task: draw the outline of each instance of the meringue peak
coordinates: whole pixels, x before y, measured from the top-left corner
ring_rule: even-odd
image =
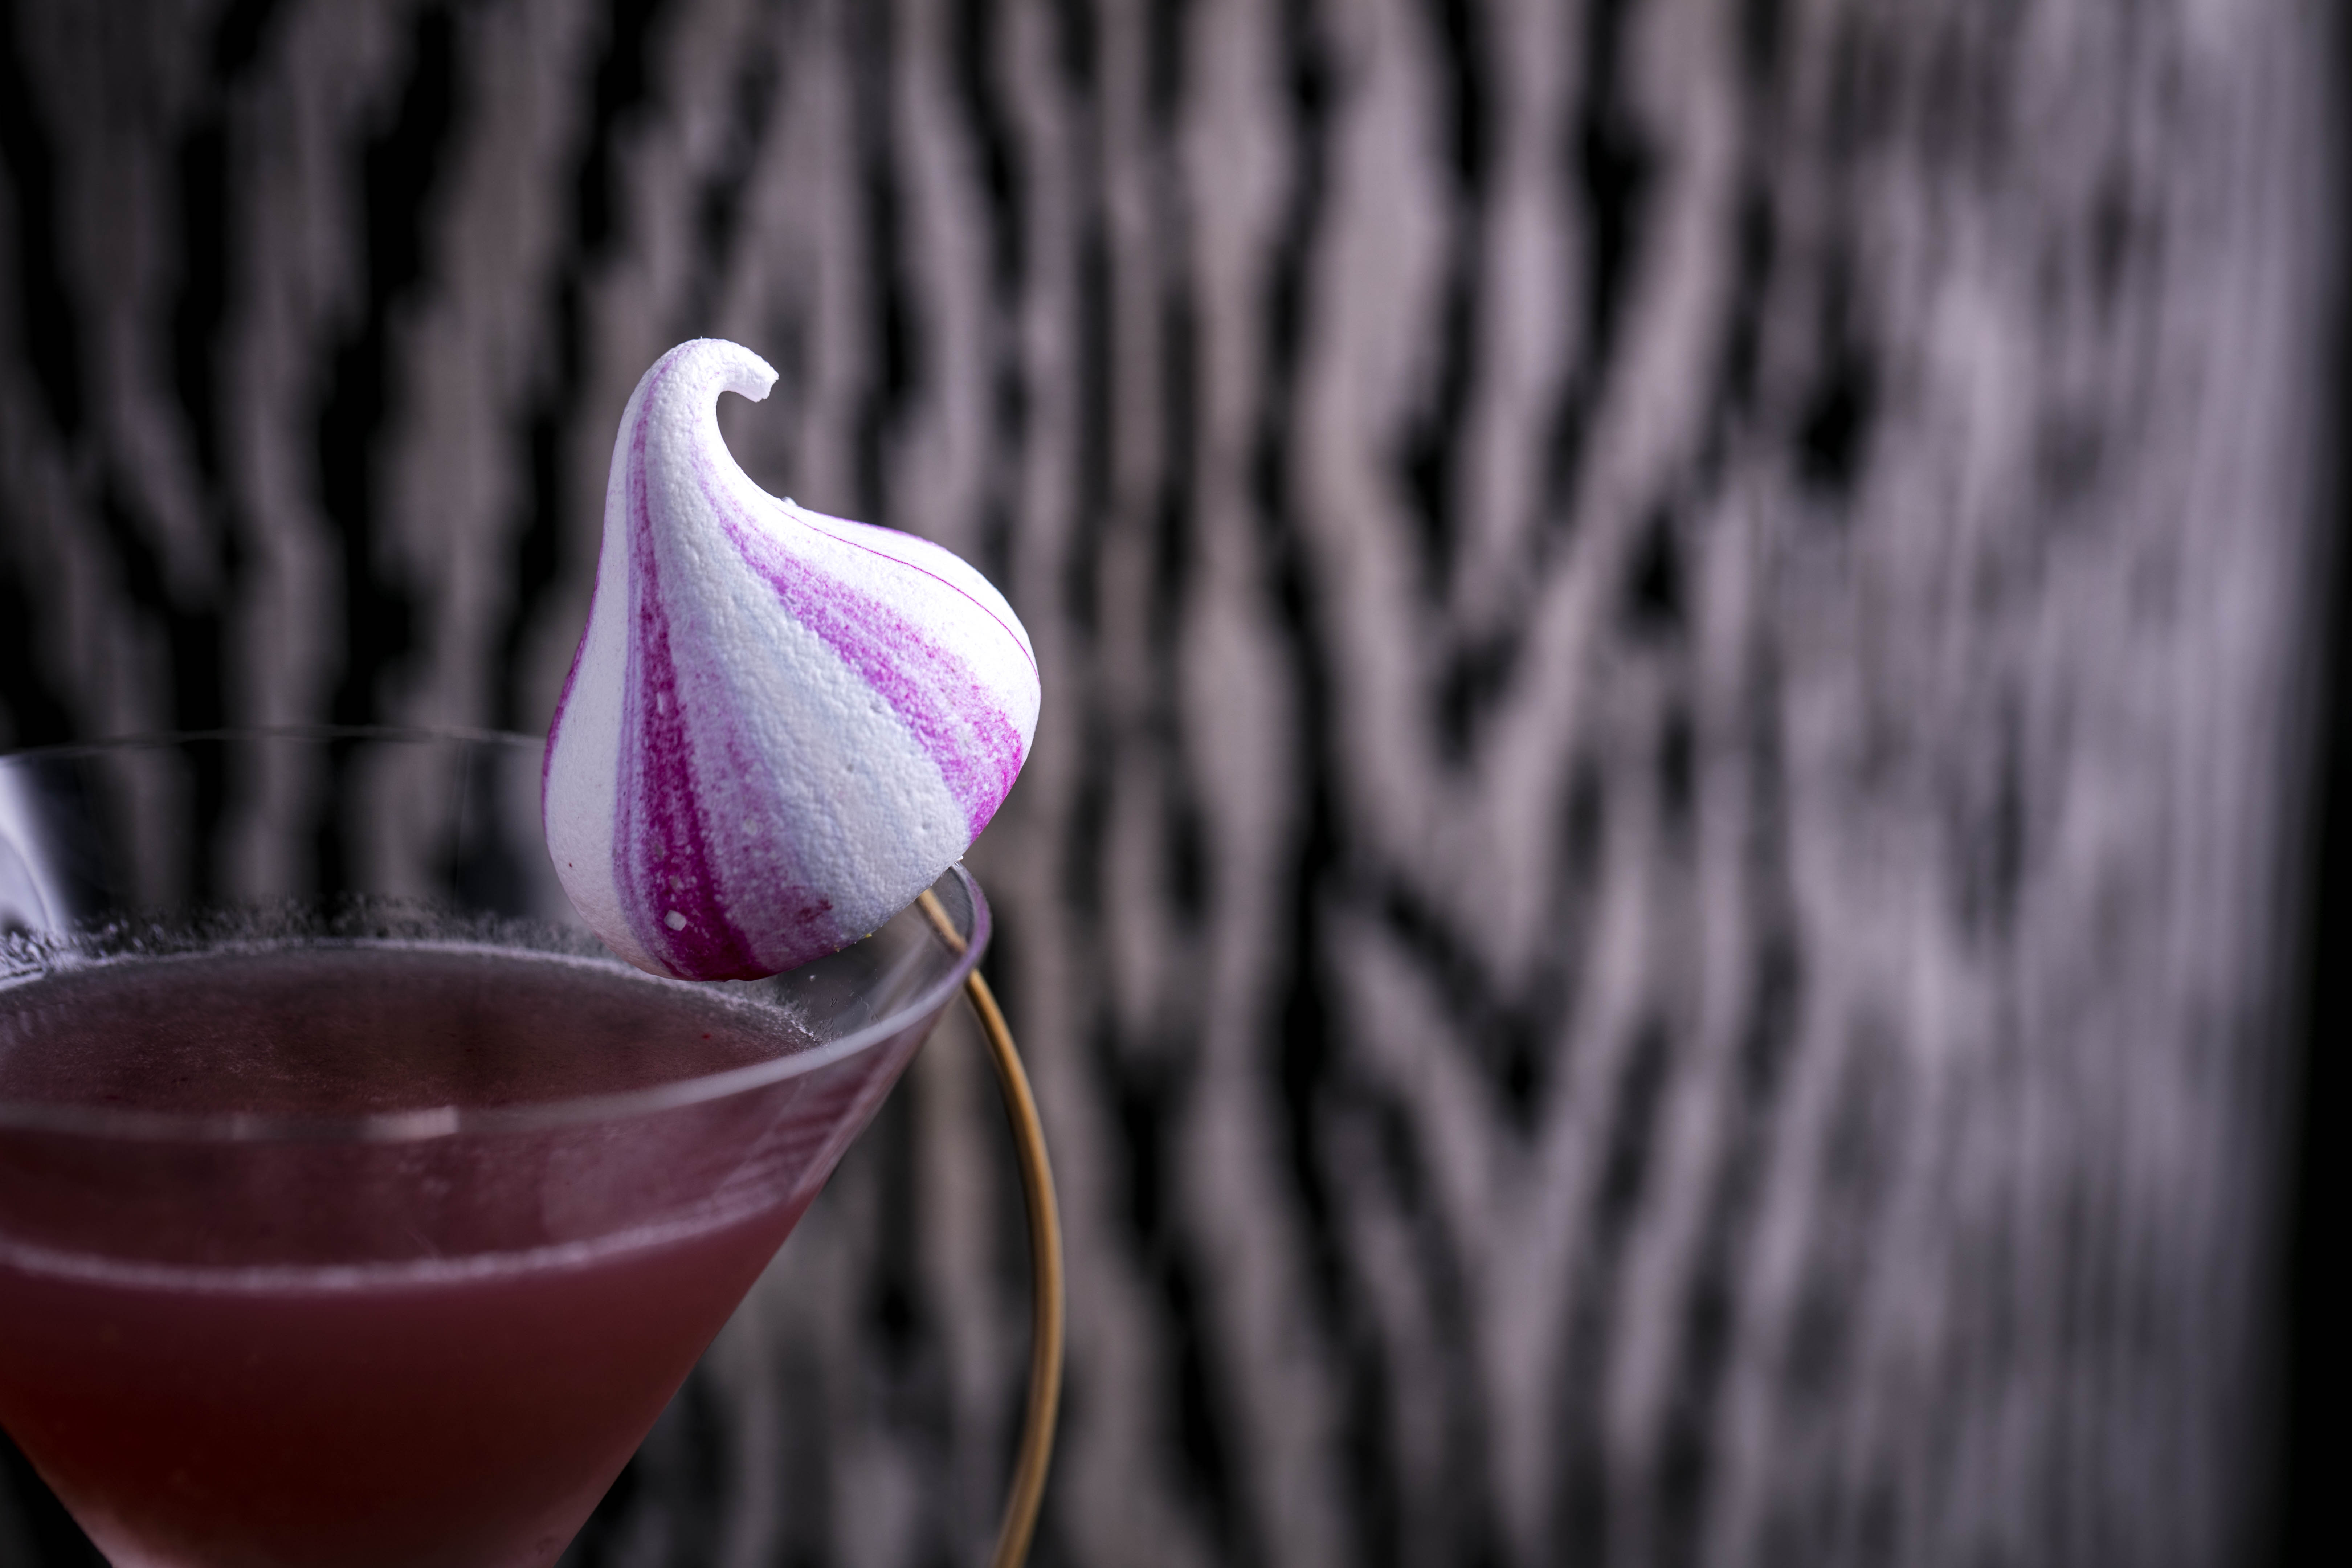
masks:
[[[642,969],[688,979],[746,978],[800,966],[874,930],[959,859],[1001,805],[1029,751],[1041,702],[1035,659],[1026,632],[1001,595],[961,558],[916,536],[826,516],[765,493],[735,463],[718,430],[719,394],[764,400],[776,374],[761,357],[731,342],[706,338],[675,347],[645,374],[625,410],[614,448],[597,577],[590,614],[548,737],[541,805],[550,851],[572,901],[609,946]]]

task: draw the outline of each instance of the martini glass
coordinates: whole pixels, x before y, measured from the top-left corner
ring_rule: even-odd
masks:
[[[606,953],[571,911],[541,847],[537,740],[482,733],[320,730],[169,737],[0,756],[0,1422],[116,1568],[520,1568],[551,1565],[961,987],[981,1007],[1024,1143],[1041,1307],[1029,1426],[995,1562],[1020,1561],[1042,1483],[1058,1371],[1058,1261],[1049,1184],[1017,1062],[974,967],[991,930],[980,889],[959,866],[886,927],[833,958],[767,981],[696,986],[644,976]]]

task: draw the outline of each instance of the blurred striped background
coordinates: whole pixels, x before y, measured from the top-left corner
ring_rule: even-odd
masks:
[[[776,395],[721,410],[736,454],[770,489],[950,544],[1004,587],[1037,640],[1047,704],[1029,772],[973,858],[1001,920],[992,968],[1037,1075],[1070,1218],[1074,1330],[1067,1421],[1038,1559],[1048,1564],[2179,1563],[2244,1562],[2272,1517],[2278,1286],[2333,529],[2342,58],[2328,9],[2292,0],[476,0],[0,3],[0,742],[324,720],[542,727],[586,606],[612,431],[636,375],[683,337],[730,336],[780,368]],[[1008,1465],[1025,1342],[1024,1256],[1009,1159],[971,1042],[942,1035],[574,1550],[577,1564],[933,1564],[977,1556]],[[78,1560],[20,1461],[0,1500],[0,1563]]]

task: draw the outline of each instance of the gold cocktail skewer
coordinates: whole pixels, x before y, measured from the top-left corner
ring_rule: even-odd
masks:
[[[1042,1128],[1032,1090],[1007,1024],[986,982],[975,967],[964,983],[968,997],[981,1024],[1014,1135],[1033,1253],[1033,1346],[1026,1414],[1011,1488],[989,1568],[1018,1568],[1025,1561],[1041,1504],[1057,1418],[1063,1357],[1065,1304],[1062,1247],[1055,1190]],[[926,889],[918,900],[944,942],[960,953],[966,944],[933,893]]]

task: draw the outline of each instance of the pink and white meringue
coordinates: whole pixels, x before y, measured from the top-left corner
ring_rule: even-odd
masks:
[[[796,967],[859,939],[908,904],[962,855],[1002,804],[1030,749],[1041,700],[1030,639],[1004,599],[979,573],[945,549],[908,534],[817,514],[761,490],[731,458],[717,426],[719,392],[764,400],[776,373],[751,352],[707,338],[675,347],[645,374],[625,410],[612,458],[600,560],[590,614],[548,736],[541,809],[549,849],[567,894],[586,921],[623,958],[654,973],[697,980],[755,977]]]

